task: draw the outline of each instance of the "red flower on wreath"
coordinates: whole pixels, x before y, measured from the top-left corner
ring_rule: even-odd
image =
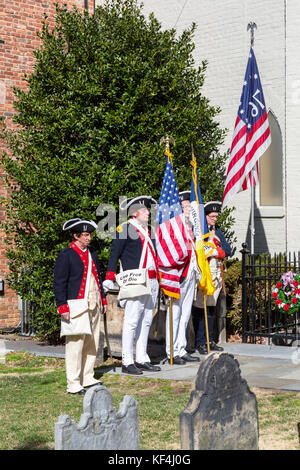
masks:
[[[280,279],[272,289],[272,295],[273,301],[277,309],[281,311],[288,312],[288,314],[292,314],[300,311],[300,273],[296,273],[289,271],[283,274],[282,274]]]

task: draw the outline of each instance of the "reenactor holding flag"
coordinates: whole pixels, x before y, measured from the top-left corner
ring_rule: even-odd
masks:
[[[174,356],[173,363],[177,365],[182,365],[188,362],[200,361],[198,357],[190,355],[186,350],[187,343],[186,334],[187,326],[189,321],[196,288],[199,281],[200,271],[197,263],[197,259],[195,250],[194,237],[190,220],[191,205],[190,204],[190,195],[191,191],[184,191],[179,193],[179,197],[183,210],[188,231],[188,259],[181,276],[180,289],[180,299],[173,301],[173,354]],[[170,362],[170,345],[169,322],[169,310],[168,308],[166,319],[166,352]]]
[[[227,257],[231,256],[231,248],[226,239],[223,233],[216,223],[221,209],[222,203],[217,201],[212,201],[204,204],[204,209],[209,230],[210,237],[209,241],[213,245],[213,249],[209,257],[209,265],[215,290],[213,294],[206,296],[207,312],[207,318],[209,334],[209,349],[213,351],[220,351],[224,349],[216,345],[213,339],[213,326],[216,313],[216,307],[219,295],[224,287],[224,281],[223,260]],[[196,340],[196,347],[200,354],[207,354],[208,350],[205,326],[203,296],[200,290],[193,305],[192,314]]]

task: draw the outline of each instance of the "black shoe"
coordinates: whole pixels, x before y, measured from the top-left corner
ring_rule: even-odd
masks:
[[[195,348],[189,349],[190,348],[186,348],[187,353],[189,354],[193,354],[196,350]]]
[[[216,343],[212,342],[210,344],[210,350],[215,351],[223,351],[224,349],[225,348],[216,345]]]
[[[70,392],[67,392],[73,395],[85,395],[86,391],[85,389],[83,389],[79,390],[80,391],[74,393]]]
[[[137,368],[141,369],[141,370],[157,372],[162,370],[161,369],[159,366],[152,365],[150,362],[141,363],[138,363],[136,362],[135,364]]]
[[[183,356],[180,357],[187,362],[195,362],[200,361],[200,358],[195,356],[192,356],[187,353]]]
[[[204,355],[208,354],[207,346],[205,345],[200,345],[197,349],[200,354]]]
[[[130,364],[127,366],[122,365],[122,372],[125,373],[136,375],[140,375],[143,374],[142,370],[141,370],[134,365],[136,364]]]
[[[86,388],[90,388],[97,385],[102,385],[102,382],[100,381],[98,382],[84,387]]]
[[[186,361],[180,357],[178,356],[177,356],[173,358],[173,364],[178,365],[182,365],[186,363]],[[169,364],[170,363],[170,359],[168,359]]]

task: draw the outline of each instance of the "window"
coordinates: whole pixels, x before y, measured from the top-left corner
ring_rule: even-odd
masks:
[[[283,206],[283,162],[282,139],[281,131],[278,122],[273,113],[269,110],[268,117],[272,142],[271,144],[264,154],[260,157],[260,206]]]

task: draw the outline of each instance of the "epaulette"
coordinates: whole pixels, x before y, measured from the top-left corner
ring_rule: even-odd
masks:
[[[123,225],[128,223],[130,221],[126,221],[124,222],[118,226],[117,225],[116,231],[119,233],[123,232],[123,227],[122,227]]]

